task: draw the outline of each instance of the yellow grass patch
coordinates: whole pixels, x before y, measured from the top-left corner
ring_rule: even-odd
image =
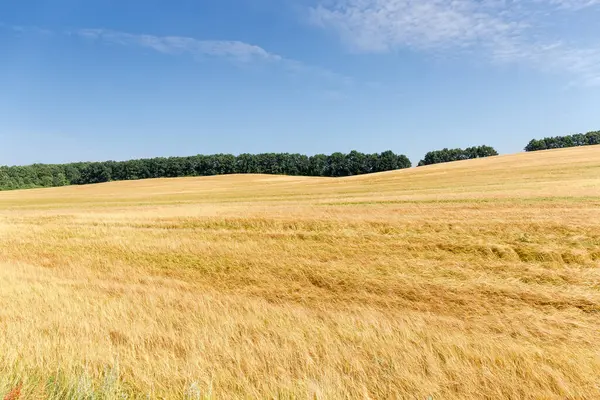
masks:
[[[0,193],[0,398],[21,386],[22,398],[145,398],[317,398],[496,399],[588,399],[600,397],[600,146],[497,157],[352,178],[297,178],[254,175],[155,180]]]

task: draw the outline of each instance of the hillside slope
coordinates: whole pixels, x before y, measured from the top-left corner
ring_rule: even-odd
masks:
[[[98,185],[0,193],[0,398],[22,381],[25,398],[80,398],[86,396],[145,398],[307,398],[495,398],[530,399],[600,398],[600,355],[598,351],[600,315],[600,146],[495,157],[350,178],[306,178],[251,175],[119,182]]]
[[[512,193],[525,196],[528,189],[538,194],[558,195],[557,190],[566,195],[575,194],[571,189],[582,195],[590,191],[590,195],[599,194],[594,191],[597,187],[587,185],[584,181],[597,179],[599,170],[600,146],[591,146],[527,153],[523,153],[441,164],[424,167],[342,178],[293,177],[266,175],[227,175],[208,177],[152,179],[137,181],[124,181],[93,185],[6,192],[0,192],[0,206],[22,205],[26,202],[54,203],[109,202],[159,201],[166,203],[173,201],[208,202],[212,201],[280,199],[276,196],[294,196],[294,200],[306,200],[322,198],[356,196],[379,197],[383,196],[432,198],[436,196],[453,197],[478,197]]]

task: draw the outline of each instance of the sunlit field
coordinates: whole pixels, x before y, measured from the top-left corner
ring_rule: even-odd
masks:
[[[268,399],[548,399],[600,399],[600,145],[590,147],[511,155],[349,178],[276,177],[255,175],[151,180],[0,193],[0,397],[20,395],[22,399]]]

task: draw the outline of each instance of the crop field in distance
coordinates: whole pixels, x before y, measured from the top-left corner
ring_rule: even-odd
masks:
[[[0,193],[0,398],[51,399],[600,399],[600,145],[569,149],[511,155],[347,178],[321,178],[245,175],[135,181]]]

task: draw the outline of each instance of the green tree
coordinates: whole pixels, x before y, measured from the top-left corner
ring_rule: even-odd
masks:
[[[457,161],[494,156],[498,155],[498,152],[492,147],[483,145],[481,146],[470,147],[465,149],[456,148],[458,149],[450,149],[446,148],[439,150],[429,152],[425,155],[424,159],[419,162],[418,166],[422,166]]]
[[[238,173],[251,173],[280,174],[306,176],[326,176],[333,177],[363,174],[410,167],[410,162],[406,156],[387,151],[380,154],[364,154],[357,151],[353,151],[348,154],[338,152],[330,155],[319,154],[309,157],[305,155],[293,153],[284,153],[242,154],[236,157],[230,154],[200,155],[188,157],[175,157],[131,160],[127,161],[83,162],[60,165],[35,164],[28,166],[0,167],[0,190],[55,186],[90,184],[119,180],[130,180],[152,178],[188,176],[202,176]]]
[[[533,139],[526,145],[525,150],[526,152],[572,147],[583,146],[600,144],[600,131],[593,131],[585,134],[578,134],[563,136],[548,137],[541,139]]]

